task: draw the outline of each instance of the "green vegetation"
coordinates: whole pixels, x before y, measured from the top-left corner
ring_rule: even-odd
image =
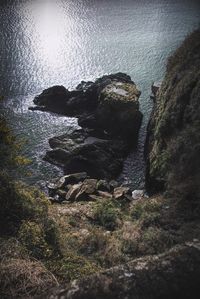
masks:
[[[103,201],[97,204],[94,214],[94,217],[97,223],[98,224],[104,227],[109,230],[113,230],[115,229],[117,225],[118,211],[116,207],[112,201],[106,200],[108,201]]]
[[[64,281],[80,277],[95,271],[95,266],[84,258],[69,251],[62,252],[61,248],[60,231],[52,217],[49,214],[50,203],[46,196],[36,188],[28,186],[21,182],[14,181],[10,174],[10,170],[14,169],[18,171],[18,166],[22,166],[27,163],[27,159],[18,155],[21,145],[12,134],[12,132],[8,127],[5,120],[1,117],[0,122],[0,162],[1,166],[0,179],[0,200],[1,204],[0,217],[1,248],[0,255],[0,285],[1,289],[0,294],[0,298],[18,298],[22,297],[31,298],[44,293],[50,288],[58,284],[57,278]]]
[[[186,211],[190,208],[196,211],[197,215],[200,207],[200,191],[199,187],[200,175],[200,159],[200,122],[199,118],[200,112],[199,98],[200,94],[200,30],[197,30],[189,35],[183,43],[168,60],[167,67],[167,71],[160,90],[156,103],[154,113],[149,126],[149,146],[147,180],[147,188],[152,194],[158,191],[167,191],[168,196],[173,198],[180,203],[179,207]],[[188,201],[188,208],[185,207]]]

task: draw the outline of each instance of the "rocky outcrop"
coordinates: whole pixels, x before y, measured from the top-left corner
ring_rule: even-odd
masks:
[[[83,127],[89,128],[95,130],[107,131],[108,134],[120,136],[121,135],[125,140],[125,137],[130,137],[134,138],[138,131],[141,123],[142,115],[139,109],[139,103],[138,101],[140,93],[135,84],[128,75],[121,73],[104,76],[98,79],[94,82],[85,82],[83,81],[72,91],[67,90],[64,86],[54,86],[45,90],[39,95],[34,98],[34,103],[38,106],[32,109],[37,109],[55,112],[63,115],[76,116],[79,118],[79,124]]]
[[[66,286],[52,290],[46,298],[57,299],[92,299],[96,298],[101,299],[120,299],[124,298],[129,299],[168,299],[173,298],[180,299],[199,298],[200,294],[200,242],[192,242],[181,246],[178,246],[163,254],[145,257],[134,260],[124,265],[118,266],[102,272],[86,277],[80,280],[76,280]]]
[[[199,198],[200,190],[200,186],[198,182],[200,181],[200,125],[200,64],[200,31],[198,30],[189,36],[175,53],[169,59],[166,74],[158,94],[156,90],[156,100],[154,108],[148,128],[146,147],[147,166],[146,177],[146,188],[151,193],[165,190],[181,194],[181,198]]]
[[[53,138],[49,140],[50,145],[53,149],[47,152],[45,158],[47,161],[63,168],[66,174],[80,172],[87,172],[88,175],[93,178],[110,179],[115,178],[119,174],[121,170],[123,165],[123,161],[124,157],[129,153],[130,147],[125,141],[118,139],[102,139],[94,137],[90,135],[85,131],[81,130],[77,130],[72,133],[66,134]]]
[[[132,146],[136,144],[138,132],[141,124],[142,115],[139,109],[139,100],[140,92],[130,77],[122,73],[104,76],[98,79],[94,82],[81,82],[74,91],[70,91],[62,86],[55,86],[43,91],[41,95],[37,96],[34,101],[38,109],[50,111],[65,115],[78,117],[78,123],[83,128],[72,133],[52,138],[49,141],[52,150],[47,152],[45,158],[46,160],[63,168],[65,173],[86,172],[91,178],[105,179],[111,179],[116,177],[122,169],[123,161],[130,150]]]

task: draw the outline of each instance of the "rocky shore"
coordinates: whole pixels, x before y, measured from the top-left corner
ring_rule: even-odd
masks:
[[[146,169],[146,186],[149,196],[142,190],[131,190],[127,187],[119,185],[114,179],[120,172],[124,159],[137,142],[137,137],[142,118],[138,101],[140,93],[130,77],[121,73],[105,76],[93,82],[81,82],[74,91],[68,91],[64,86],[54,86],[42,92],[34,101],[37,106],[30,109],[53,112],[68,116],[77,117],[81,128],[69,134],[54,137],[49,140],[51,150],[46,153],[45,159],[51,163],[56,164],[64,170],[63,176],[47,182],[48,197],[38,189],[13,180],[7,173],[8,165],[16,168],[16,162],[24,160],[16,154],[19,147],[6,122],[0,115],[0,152],[2,168],[0,175],[0,197],[1,201],[0,220],[0,294],[0,298],[102,299],[121,298],[134,299],[187,299],[200,297],[200,184],[200,123],[199,119],[200,109],[200,33],[199,29],[188,37],[181,46],[168,60],[166,74],[161,84],[156,83],[152,85],[154,108],[149,122],[145,147]]]

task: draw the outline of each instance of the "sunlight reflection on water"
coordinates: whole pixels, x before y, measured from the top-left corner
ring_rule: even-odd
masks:
[[[82,80],[93,80],[102,75],[122,71],[130,75],[142,92],[140,100],[140,106],[144,116],[138,144],[138,150],[130,155],[125,164],[121,177],[122,181],[128,181],[136,187],[142,182],[144,173],[143,147],[145,138],[145,129],[152,106],[149,96],[151,83],[160,79],[164,74],[166,59],[176,48],[188,33],[199,25],[200,16],[199,1],[195,0],[188,1],[182,0],[114,0],[66,0],[1,0],[0,5],[0,95],[8,96],[7,115],[16,132],[23,136],[27,137],[29,141],[25,150],[34,161],[32,166],[33,180],[45,179],[47,174],[55,175],[52,165],[42,162],[41,158],[48,147],[48,138],[54,135],[63,133],[72,125],[77,125],[69,119],[55,116],[51,114],[27,111],[35,94],[52,85],[60,84],[70,88],[74,87]]]

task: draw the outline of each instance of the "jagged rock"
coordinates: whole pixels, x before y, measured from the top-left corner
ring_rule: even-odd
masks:
[[[99,190],[98,193],[100,197],[105,198],[112,199],[113,197],[113,195],[112,194],[108,192],[102,191]]]
[[[77,89],[72,91],[67,90],[64,86],[54,86],[44,90],[41,94],[35,97],[34,102],[37,106],[36,108],[39,110],[45,111],[50,111],[65,115],[70,115],[68,116],[74,115],[74,116],[79,113],[82,113],[84,111],[88,111],[95,108],[93,107],[97,105],[96,104],[90,97],[86,97],[84,91],[80,89],[78,91]],[[29,109],[33,110],[32,106]]]
[[[61,167],[64,167],[66,160],[68,160],[69,159],[71,155],[70,152],[64,149],[60,148],[55,148],[55,149],[48,151],[47,151],[45,156],[44,159],[45,160],[51,163]]]
[[[84,180],[88,177],[86,172],[81,172],[79,173],[75,173],[68,175],[64,176],[65,180],[65,184],[72,184],[77,183]]]
[[[43,91],[40,95],[36,96],[34,100],[34,104],[36,104],[38,109],[59,113],[64,115],[75,116],[79,116],[89,112],[94,111],[97,107],[99,103],[99,96],[102,90],[108,85],[114,82],[126,83],[134,86],[134,83],[128,75],[121,73],[116,74],[108,75],[102,77],[98,79],[94,82],[86,82],[82,81],[75,90],[71,91],[67,90],[64,86],[54,86],[47,89]]]
[[[63,189],[68,190],[68,185],[72,184],[76,184],[84,180],[88,177],[86,172],[82,172],[80,173],[75,173],[63,176],[57,179],[54,179],[48,182],[47,185],[48,189],[53,190]]]
[[[151,90],[154,97],[156,97],[161,87],[162,82],[160,81],[156,81],[158,82],[154,82],[151,87]]]
[[[66,198],[67,192],[65,190],[59,189],[55,192],[60,196],[61,199],[65,200]]]
[[[119,187],[119,185],[117,181],[113,180],[112,179],[109,183],[110,186],[112,191],[114,191],[115,188]]]
[[[181,246],[177,246],[165,253],[157,255],[144,257],[136,259],[123,265],[117,266],[108,270],[85,277],[79,280],[76,280],[65,286],[60,287],[50,291],[46,298],[53,299],[92,299],[96,298],[101,299],[120,299],[124,298],[129,299],[170,299],[174,298],[179,299],[187,299],[192,298],[196,299],[200,297],[200,243],[199,242],[192,242]]]
[[[68,201],[75,201],[76,197],[76,196],[80,190],[82,185],[82,183],[77,183],[79,184],[75,184],[71,186],[71,187],[67,193],[66,198],[64,198]]]
[[[108,192],[112,189],[111,188],[109,184],[106,180],[99,180],[97,184],[97,189],[100,191],[104,191]]]
[[[144,190],[134,190],[132,193],[132,198],[136,200],[141,198],[144,197]]]
[[[49,144],[52,149],[59,148],[70,151],[76,148],[79,144],[84,143],[85,139],[90,136],[84,131],[82,130],[76,130],[72,133],[68,133],[58,136],[54,137],[49,139]]]
[[[82,182],[78,182],[80,183],[69,186],[69,191],[68,191],[66,196],[66,200],[73,201],[85,201],[90,200],[90,195],[94,195],[96,193],[97,189],[97,180],[95,179],[86,179]]]
[[[75,200],[78,201],[86,201],[90,199],[89,195],[95,194],[96,193],[97,181],[96,179],[86,179],[82,184],[80,189],[76,196],[75,195]]]
[[[114,189],[114,193],[113,194],[115,199],[118,200],[125,198],[127,195],[131,195],[131,191],[130,188],[121,186],[122,187],[118,187]]]
[[[66,178],[62,177],[58,179],[54,179],[48,182],[47,184],[47,188],[51,190],[56,190],[62,188],[65,181],[65,179]]]
[[[51,109],[55,108],[56,110],[56,106],[60,106],[60,105],[64,106],[66,102],[69,97],[69,91],[63,86],[54,86],[44,90],[40,95],[36,96],[33,103],[39,106],[53,108]]]

